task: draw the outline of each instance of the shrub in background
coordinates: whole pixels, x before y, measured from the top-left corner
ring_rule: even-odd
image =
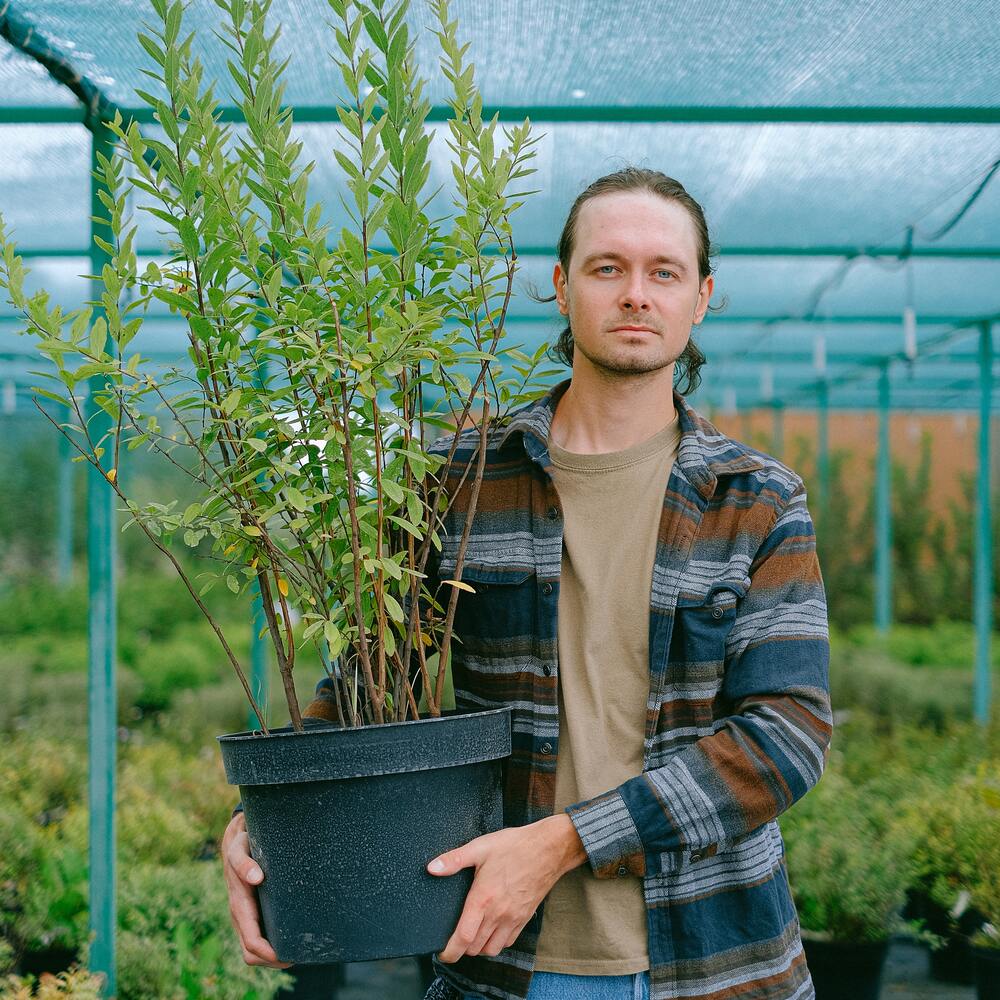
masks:
[[[900,820],[893,800],[872,794],[865,786],[852,784],[842,773],[833,750],[830,763],[820,783],[782,816],[780,823],[786,846],[789,878],[803,933],[824,940],[859,943],[885,940],[898,931],[911,927],[899,917],[907,888],[912,882],[914,831]]]

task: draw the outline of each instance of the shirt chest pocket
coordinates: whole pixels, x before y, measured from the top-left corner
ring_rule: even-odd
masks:
[[[726,641],[735,623],[739,603],[749,587],[749,579],[714,583],[705,595],[679,597],[676,607],[670,654],[671,663],[714,664],[724,662]]]
[[[455,619],[455,635],[459,641],[455,648],[455,658],[495,661],[525,658],[531,654],[535,633],[538,582],[533,569],[515,566],[489,566],[472,564],[463,567],[461,582],[471,587],[471,591],[459,587]],[[455,564],[442,561],[439,574],[442,580],[455,579]],[[451,589],[446,583],[439,593],[439,600],[446,611]]]

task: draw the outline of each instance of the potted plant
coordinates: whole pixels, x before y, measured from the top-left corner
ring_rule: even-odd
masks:
[[[975,772],[958,783],[953,793],[953,800],[958,806],[960,821],[955,827],[952,856],[958,872],[961,902],[980,916],[977,927],[971,934],[971,963],[979,1000],[1000,1000],[1000,765],[995,761],[984,761],[978,765]]]
[[[258,731],[220,736],[228,778],[241,789],[251,847],[267,876],[260,895],[265,931],[283,962],[326,963],[430,952],[442,948],[457,920],[471,877],[435,880],[424,871],[428,858],[501,826],[500,765],[510,747],[509,709],[443,717],[442,701],[458,597],[469,521],[460,540],[454,578],[437,583],[433,569],[449,476],[470,485],[470,520],[476,507],[490,423],[540,392],[533,384],[544,349],[530,356],[503,343],[516,263],[510,222],[535,141],[527,121],[496,136],[497,117],[488,123],[445,0],[429,0],[450,85],[453,212],[432,220],[425,191],[432,166],[424,123],[429,111],[406,23],[407,1],[329,0],[335,57],[349,93],[333,152],[344,178],[343,203],[352,224],[334,233],[308,191],[310,171],[282,100],[284,70],[265,19],[270,0],[216,0],[245,128],[226,124],[184,24],[181,0],[151,0],[156,22],[137,38],[151,59],[152,93],[138,92],[153,109],[161,131],[146,135],[118,115],[108,124],[117,148],[99,161],[106,229],[95,240],[106,256],[91,303],[69,313],[24,290],[24,266],[0,221],[0,283],[53,368],[35,403],[117,494],[130,520],[170,561],[216,634],[261,724]],[[238,595],[259,594],[288,707],[290,726],[270,727],[226,636],[201,599],[220,582]],[[143,447],[185,471],[199,496],[182,510],[169,502],[139,503],[117,477],[123,451]],[[306,727],[292,678],[306,642],[324,666],[333,721]],[[163,368],[142,354],[144,320],[168,308],[184,326],[189,367]],[[139,265],[128,199],[132,194],[168,239],[168,258]],[[477,415],[478,460],[454,471],[455,433]],[[199,576],[176,550],[182,545],[202,559]],[[437,409],[424,404],[428,385],[441,397]],[[498,371],[499,359],[511,360],[515,376]]]
[[[910,825],[900,820],[893,800],[872,795],[864,786],[854,785],[835,768],[828,768],[821,783],[784,815],[781,824],[786,844],[789,878],[801,924],[804,949],[818,1000],[878,1000],[884,963],[892,934],[906,927],[899,914],[910,877],[913,835]]]
[[[968,795],[960,791],[964,782],[954,779],[947,787],[932,787],[920,796],[921,806],[917,818],[918,836],[915,848],[915,878],[909,894],[908,913],[922,924],[931,948],[929,959],[930,976],[935,980],[972,985],[975,981],[972,939],[983,925],[984,915],[972,902],[961,871],[967,866],[960,861],[959,846],[969,811]]]

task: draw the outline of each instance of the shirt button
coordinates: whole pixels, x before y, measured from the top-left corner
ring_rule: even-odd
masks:
[[[552,591],[553,591],[553,587],[551,583],[545,583],[542,588],[543,595],[551,595]]]
[[[618,868],[618,877],[624,877],[628,875],[628,870],[626,866],[623,865]]]
[[[690,862],[700,862],[703,857],[702,853],[695,851],[690,856]]]
[[[723,608],[719,607],[715,607],[712,611],[712,617],[717,620],[722,618],[724,614]]]
[[[559,508],[555,506],[551,506],[548,510],[548,515],[549,519],[554,520],[558,519],[559,515]]]
[[[550,676],[552,671],[552,667],[545,663],[542,668],[544,676]]]
[[[542,754],[548,755],[552,753],[552,747],[551,743],[547,742],[543,743],[540,749]]]

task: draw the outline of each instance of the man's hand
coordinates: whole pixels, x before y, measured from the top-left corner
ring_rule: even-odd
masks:
[[[222,842],[222,854],[224,873],[228,891],[230,915],[241,944],[244,961],[249,965],[258,965],[284,969],[293,964],[279,962],[276,953],[261,932],[259,909],[254,887],[263,881],[263,872],[249,854],[249,844],[244,815],[241,811],[235,815],[227,827]]]
[[[428,864],[430,874],[445,876],[474,865],[476,872],[457,927],[438,959],[445,963],[453,963],[464,955],[498,955],[501,949],[511,946],[559,877],[586,861],[586,853],[569,815],[559,814],[526,826],[509,828],[477,838],[455,850],[445,853]]]

